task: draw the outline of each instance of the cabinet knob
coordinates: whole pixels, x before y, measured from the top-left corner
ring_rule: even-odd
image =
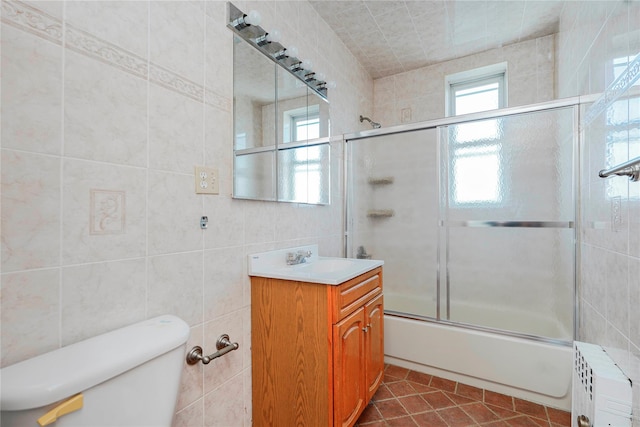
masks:
[[[368,326],[363,328],[362,327],[362,331],[366,333],[367,331],[368,333]]]

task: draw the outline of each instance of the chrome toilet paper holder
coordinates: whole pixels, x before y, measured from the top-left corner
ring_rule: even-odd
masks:
[[[186,357],[187,364],[194,365],[200,361],[205,365],[210,363],[211,361],[239,348],[239,344],[231,342],[229,335],[223,334],[218,339],[216,343],[217,351],[211,355],[203,356],[203,349],[199,346],[194,346],[189,352]]]

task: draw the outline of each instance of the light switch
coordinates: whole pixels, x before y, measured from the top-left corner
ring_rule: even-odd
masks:
[[[199,166],[195,166],[195,190],[196,194],[219,194],[218,169],[214,168]]]

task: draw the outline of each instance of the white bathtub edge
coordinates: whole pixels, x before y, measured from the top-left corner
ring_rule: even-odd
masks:
[[[389,316],[385,316],[385,362],[440,377],[567,411],[571,410],[572,348],[553,345],[448,326]]]

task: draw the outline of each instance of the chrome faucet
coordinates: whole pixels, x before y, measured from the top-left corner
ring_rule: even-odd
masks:
[[[293,252],[288,252],[286,255],[286,261],[287,265],[297,265],[306,262],[306,259],[311,257],[312,253],[310,250],[306,251],[300,250],[295,253]]]

